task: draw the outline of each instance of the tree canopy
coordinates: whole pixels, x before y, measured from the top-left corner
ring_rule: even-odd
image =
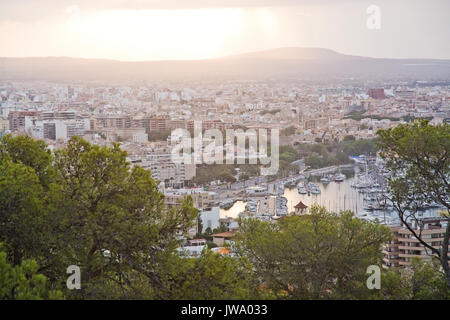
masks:
[[[299,216],[292,216],[281,219],[277,224],[251,219],[242,220],[237,244],[240,254],[250,260],[256,268],[255,273],[261,280],[266,288],[277,296],[292,299],[345,298],[351,296],[363,297],[370,292],[365,286],[366,270],[369,265],[381,265],[381,245],[390,238],[390,231],[386,227],[373,223],[366,222],[356,218],[351,212],[346,211],[339,214],[328,212],[324,207],[312,206],[309,215]]]
[[[0,299],[252,299],[269,298],[292,299],[448,299],[444,276],[436,270],[435,265],[415,263],[411,274],[402,274],[392,271],[382,271],[382,291],[369,291],[366,285],[368,265],[381,265],[382,254],[381,247],[391,236],[389,229],[376,223],[359,220],[349,211],[334,213],[317,206],[312,207],[309,214],[301,217],[289,215],[275,223],[264,222],[250,218],[241,220],[239,229],[231,246],[233,255],[223,256],[206,250],[198,258],[184,257],[178,250],[188,230],[197,222],[198,210],[194,208],[192,198],[188,197],[177,207],[164,206],[164,198],[150,172],[127,162],[125,153],[118,144],[107,146],[93,145],[78,137],[71,138],[66,146],[53,152],[42,142],[28,137],[7,135],[0,139],[0,276]],[[81,271],[81,290],[70,290],[66,288],[67,266],[78,265]],[[298,155],[289,148],[282,151],[288,163]]]
[[[450,288],[449,244],[450,232],[450,124],[431,125],[428,120],[417,120],[411,123],[400,125],[394,128],[377,131],[380,138],[379,145],[382,157],[386,160],[386,167],[390,170],[391,174],[388,180],[389,196],[402,222],[420,242],[424,246],[439,260],[447,279],[447,283]],[[420,227],[421,222],[418,216],[419,211],[424,203],[436,203],[445,208],[441,215],[446,221],[446,227],[443,238],[441,249],[435,248],[422,239],[422,234],[411,226],[414,221]]]
[[[92,145],[77,137],[72,138],[65,148],[56,151],[53,157],[41,142],[25,137],[6,136],[1,141],[2,158],[0,164],[0,241],[4,241],[13,266],[20,265],[23,259],[33,258],[38,261],[42,271],[56,286],[65,283],[67,265],[78,265],[82,270],[82,290],[70,292],[77,298],[90,298],[105,297],[109,295],[105,288],[117,288],[119,296],[130,294],[138,283],[146,281],[152,295],[165,285],[159,271],[173,254],[180,241],[179,236],[192,226],[197,214],[191,199],[186,199],[178,208],[165,208],[164,197],[158,190],[156,183],[151,177],[151,173],[137,166],[133,167],[126,161],[126,155],[117,144],[109,148]],[[41,169],[51,165],[52,173],[50,180],[40,178],[39,174],[49,171]],[[18,151],[22,143],[25,149],[33,150],[33,156]]]

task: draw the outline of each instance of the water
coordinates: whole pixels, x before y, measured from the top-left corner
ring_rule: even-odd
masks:
[[[299,194],[296,187],[292,188],[285,188],[283,195],[287,200],[288,213],[295,211],[294,206],[301,201],[309,207],[315,204],[323,206],[328,210],[334,212],[339,212],[343,210],[351,210],[358,216],[367,213],[364,209],[364,195],[357,189],[350,187],[356,178],[356,174],[362,170],[359,166],[341,171],[347,178],[341,182],[336,182],[332,181],[327,184],[320,183],[321,176],[311,177],[309,180],[316,183],[320,187],[321,193],[316,195]],[[245,211],[246,202],[242,201],[238,201],[228,210],[221,209],[220,214],[221,218],[230,217],[237,218],[239,213]],[[368,214],[377,218],[381,221],[387,220],[392,222],[398,220],[396,213],[391,210],[375,211]],[[426,217],[435,216],[438,209],[429,209],[422,212],[421,216]]]
[[[355,176],[355,170],[360,170],[357,168],[343,171],[341,172],[346,175],[347,179],[342,182],[331,182],[327,184],[324,184],[319,181],[322,176],[313,177],[309,180],[318,184],[321,190],[321,194],[308,196],[299,194],[296,187],[290,189],[286,187],[283,194],[287,201],[288,212],[293,212],[296,204],[301,201],[310,207],[312,205],[316,203],[325,207],[329,210],[337,212],[341,210],[349,209],[349,210],[361,212],[363,211],[363,195],[359,194],[356,189],[350,187],[351,184]],[[223,209],[220,210],[220,217],[223,218],[228,217],[237,218],[239,213],[243,212],[245,210],[246,202],[242,201],[236,201],[232,207],[227,210]]]
[[[234,203],[232,207],[227,210],[221,208],[220,211],[220,218],[225,218],[229,217],[233,218],[237,218],[239,214],[240,213],[244,211],[247,203],[243,201],[239,200]]]
[[[324,184],[319,181],[322,176],[312,177],[310,181],[315,182],[319,187],[322,193],[315,195],[299,194],[296,187],[291,189],[285,188],[283,196],[288,200],[287,203],[288,211],[291,212],[295,211],[294,206],[301,201],[305,204],[310,207],[315,204],[316,204],[326,207],[329,211],[338,212],[342,210],[350,210],[354,212],[363,212],[364,203],[363,202],[363,195],[358,192],[357,189],[351,188],[351,184],[355,178],[355,171],[360,169],[356,168],[354,170],[350,169],[342,172],[348,178],[341,182],[336,182],[332,181],[327,184]]]

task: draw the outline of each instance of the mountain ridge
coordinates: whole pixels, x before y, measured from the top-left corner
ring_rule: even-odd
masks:
[[[218,58],[199,60],[172,60],[124,61],[109,59],[76,58],[70,57],[0,57],[0,80],[76,80],[124,81],[137,80],[206,79],[231,79],[294,78],[354,77],[374,79],[385,78],[414,79],[450,79],[450,59],[399,59],[366,57],[343,54],[329,49],[309,47],[283,47],[271,49],[237,54]]]

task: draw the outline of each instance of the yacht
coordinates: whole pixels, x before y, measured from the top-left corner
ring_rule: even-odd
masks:
[[[340,173],[338,174],[337,174],[333,177],[333,181],[337,182],[341,182],[345,180],[346,176],[344,174]]]
[[[306,188],[303,184],[304,183],[299,183],[297,186],[298,193],[301,194],[307,194],[308,192]]]
[[[314,194],[320,194],[321,192],[321,191],[318,185],[314,183],[310,182],[312,183],[309,183],[309,188],[311,193]]]
[[[330,182],[331,181],[329,177],[330,176],[325,176],[321,178],[320,181],[321,182],[324,184],[326,184]]]

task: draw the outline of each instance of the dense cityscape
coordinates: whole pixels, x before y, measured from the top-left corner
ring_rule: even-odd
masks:
[[[166,48],[170,60],[160,60],[155,52],[148,50],[148,61],[139,61],[121,51],[108,50],[124,60],[60,57],[43,41],[42,52],[22,43],[17,51],[0,50],[0,70],[0,300],[261,300],[449,300],[450,292],[450,52],[431,36],[430,58],[421,58],[422,50],[405,59],[402,47],[391,44],[404,41],[384,35],[391,58],[344,54],[326,48],[293,46],[249,51],[250,45],[230,54],[204,59],[206,47],[185,57]],[[183,8],[108,10],[120,16],[134,28],[128,11],[164,17],[173,9],[180,14],[176,19],[199,11],[198,19],[203,19],[202,10],[229,10],[228,6],[208,9]],[[72,38],[78,24],[114,26],[103,16],[82,17],[79,5],[67,7]],[[282,39],[273,8],[249,9],[258,11],[262,30]],[[176,315],[213,315],[215,311],[179,304]],[[359,47],[354,41],[349,51],[379,54],[378,44]],[[167,39],[151,42],[154,47],[179,40],[177,32],[166,32]],[[233,315],[261,315],[247,306],[241,310],[225,309]],[[369,24],[378,7],[368,7],[367,33],[379,27]],[[448,4],[439,2],[438,8],[448,8]],[[88,12],[102,10],[86,6]],[[448,18],[439,29],[448,26]]]
[[[361,139],[374,139],[379,129],[385,129],[420,118],[429,119],[431,124],[450,123],[450,85],[430,85],[425,82],[391,84],[385,87],[372,88],[366,84],[356,85],[317,85],[248,81],[231,81],[223,83],[175,84],[105,86],[93,84],[33,83],[3,82],[0,87],[2,120],[2,134],[24,134],[37,139],[44,139],[51,150],[63,147],[72,136],[79,136],[94,144],[105,146],[117,141],[127,153],[129,161],[151,171],[153,178],[159,181],[159,187],[165,196],[165,203],[170,206],[176,205],[185,195],[191,195],[200,214],[204,231],[197,226],[190,231],[190,236],[218,229],[226,224],[226,233],[212,234],[214,244],[223,246],[223,235],[230,240],[238,225],[235,218],[243,214],[252,214],[266,220],[276,219],[294,212],[297,206],[288,208],[283,186],[296,187],[299,182],[298,194],[321,194],[318,185],[310,181],[311,190],[302,187],[305,177],[324,176],[318,182],[325,186],[331,182],[342,182],[334,174],[351,160],[362,168],[361,182],[352,187],[368,192],[369,196],[359,209],[363,218],[372,217],[385,208],[370,202],[378,199],[374,194],[382,192],[376,179],[366,179],[366,175],[373,172],[367,165],[384,167],[375,154],[355,154],[339,160],[337,164],[311,170],[300,156],[294,160],[295,164],[287,176],[268,182],[266,177],[239,172],[239,168],[224,178],[196,183],[196,164],[176,164],[172,162],[170,132],[176,128],[194,129],[194,121],[201,121],[202,129],[253,128],[278,128],[283,134],[281,143],[293,148],[302,144],[310,145]],[[420,247],[412,253],[396,251],[396,256],[386,252],[387,264],[404,265],[411,261],[410,255],[426,256]],[[232,217],[227,216],[224,209],[220,214],[219,206],[227,208],[237,200],[246,200],[248,205]],[[185,246],[197,256],[206,245],[206,239],[194,239],[189,242],[203,245]],[[349,193],[347,207],[339,206],[339,210],[351,209],[357,211],[356,204],[352,207]],[[325,198],[321,203],[316,199],[308,202],[324,204],[330,209]],[[384,221],[398,231],[395,221]],[[436,210],[425,215],[435,216]],[[444,233],[445,225],[437,232]],[[436,203],[435,208],[442,208]]]

